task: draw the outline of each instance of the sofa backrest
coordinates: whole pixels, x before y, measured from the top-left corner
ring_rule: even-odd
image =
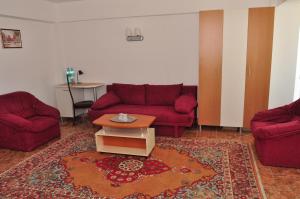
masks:
[[[186,94],[191,95],[195,97],[196,100],[197,98],[197,86],[193,85],[181,85],[181,90],[179,95],[181,95]],[[117,95],[121,98],[123,97],[121,96],[119,96],[115,89],[116,89],[116,86],[112,86],[116,84],[111,84],[113,85],[107,85],[107,92],[112,91],[116,92]],[[149,89],[147,89],[147,87],[146,83],[145,85],[138,85],[140,86],[144,86],[145,88],[145,103],[149,104],[148,100],[147,99],[148,96],[147,96]],[[124,92],[128,92],[127,96],[128,95],[130,95],[130,90],[129,92],[127,88]],[[170,86],[168,85],[160,85],[160,86],[166,86]],[[163,105],[171,105],[169,104],[160,104]],[[157,86],[159,87],[159,85],[158,85],[154,85],[157,87]],[[126,102],[122,102],[125,103],[126,105]],[[148,86],[152,86],[150,85],[148,85]],[[154,102],[153,106],[155,104]],[[161,98],[163,97],[162,95]],[[129,85],[128,83],[127,85]]]
[[[183,85],[181,92],[181,95],[190,95],[194,96],[194,97],[197,101],[197,93],[198,87],[195,85]]]
[[[289,110],[291,114],[295,115],[300,116],[300,99],[297,100],[287,105],[286,106],[288,110]]]
[[[17,91],[19,92],[14,92],[2,95],[0,95],[0,113],[10,113],[18,115],[25,118],[33,116],[35,113],[33,106],[33,104],[36,98],[32,95],[29,93],[21,91]]]
[[[165,106],[165,105],[169,106],[173,106],[175,104],[175,100],[180,96],[183,84],[163,85],[151,85],[147,84],[146,86],[145,84],[146,90],[146,104],[151,105],[161,105]]]
[[[116,83],[112,84],[112,89],[115,93],[121,100],[121,102],[125,104],[140,105],[145,105],[146,103],[145,93],[146,91],[145,85],[124,84],[123,84]]]

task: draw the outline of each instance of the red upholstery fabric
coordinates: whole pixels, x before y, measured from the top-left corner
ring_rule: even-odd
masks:
[[[18,129],[14,129],[0,123],[0,127],[1,131],[0,136],[0,147],[2,148],[6,148],[14,150],[27,151],[31,151],[52,139],[60,137],[60,129],[58,121],[54,126],[52,126],[44,131],[39,133],[36,133],[24,130]]]
[[[11,127],[14,128],[22,129],[23,128],[28,128],[30,127],[32,123],[29,120],[25,119],[24,118],[14,114],[8,113],[3,113],[5,114],[0,114],[0,121],[1,123]]]
[[[262,127],[257,129],[253,133],[254,137],[261,139],[268,139],[284,137],[295,134],[299,134],[300,130],[300,121],[296,120],[292,120],[292,121],[281,123],[269,123],[263,122],[259,124]],[[254,126],[257,126],[257,124],[254,124]]]
[[[183,85],[181,90],[181,94],[179,95],[190,95],[194,96],[195,100],[197,97],[197,88],[198,90],[197,86]]]
[[[49,128],[57,124],[57,119],[51,118],[52,117],[40,116],[34,116],[30,118],[27,119],[31,122],[31,125],[27,130],[34,133],[38,133],[48,129]]]
[[[180,95],[185,95],[185,94],[194,96],[196,100],[197,98],[197,90],[198,90],[197,86],[191,85],[182,85],[181,91]],[[112,91],[114,91],[113,86],[114,85],[106,85],[106,88],[107,92]]]
[[[171,85],[170,88],[177,87],[181,87],[180,91],[173,92],[173,96],[177,96],[174,100],[170,100],[172,95],[160,95],[160,99],[161,98],[165,97],[169,99],[165,100],[158,99],[165,104],[165,105],[150,105],[151,104],[138,105],[129,103],[125,103],[113,105],[102,109],[92,108],[88,111],[89,119],[92,121],[96,119],[104,114],[115,113],[115,114],[123,112],[124,113],[139,114],[152,115],[157,117],[153,125],[155,127],[156,135],[171,136],[177,137],[181,136],[185,128],[185,127],[189,127],[193,124],[195,116],[195,112],[193,109],[187,113],[180,113],[175,110],[174,102],[178,96],[182,94],[187,95],[192,95],[196,100],[197,94],[197,86],[182,86],[182,84],[177,85]],[[168,92],[169,86],[164,85],[160,86],[156,85],[155,88],[162,87],[161,91]],[[107,92],[114,91],[115,93],[115,85],[107,85]],[[145,97],[149,96],[148,95],[148,90],[146,89]],[[128,91],[127,96],[132,94]],[[170,103],[171,105],[166,105]]]
[[[269,111],[264,111],[256,113],[252,120],[255,121],[266,122],[270,121],[268,122],[280,123],[289,121],[292,119],[293,115],[290,109],[289,110],[289,106],[284,106],[280,107],[268,110]]]
[[[113,85],[113,89],[116,95],[121,99],[122,103],[129,104],[140,105],[144,105],[145,103],[145,86],[143,85],[122,84],[121,84],[115,83]]]
[[[260,112],[256,114],[253,118],[251,122],[251,128],[253,135],[255,139],[255,144],[257,153],[260,160],[264,165],[276,166],[291,167],[300,168],[300,115],[298,115],[300,107],[299,105],[300,101],[299,100],[295,102],[288,105]]]
[[[190,113],[197,105],[196,99],[191,95],[182,95],[176,99],[175,104],[175,108],[176,112],[183,113]]]
[[[34,115],[30,115],[33,116],[43,116],[52,118],[56,120],[59,120],[60,118],[60,114],[58,110],[57,109],[42,102],[36,98],[35,97],[33,103]]]
[[[58,110],[52,107],[47,105],[40,101],[32,95],[28,93],[24,92],[15,92],[0,96],[0,147],[3,147],[17,150],[28,151],[32,150],[37,147],[53,138],[60,136],[59,121],[60,114]]]
[[[111,91],[107,93],[102,96],[93,104],[91,108],[94,109],[101,109],[114,105],[119,104],[121,101],[119,97],[112,91]]]
[[[283,137],[285,138],[277,138],[265,140],[266,139],[256,139],[255,141],[255,145],[258,157],[262,163],[264,165],[268,166],[291,167],[296,168],[300,168],[300,152],[299,148],[300,138],[299,134],[294,134],[294,135]]]
[[[180,95],[183,84],[177,84],[175,85],[146,85],[146,103],[149,105],[174,105],[175,101],[178,97]]]
[[[179,126],[174,126],[158,125],[153,125],[153,126],[155,129],[155,134],[160,136],[181,137],[185,129],[185,127]]]
[[[192,124],[194,118],[193,115],[193,111],[188,114],[181,114],[176,112],[173,106],[147,106],[137,105],[117,104],[119,105],[112,106],[105,109],[95,110],[90,110],[89,115],[92,121],[96,119],[102,115],[107,114],[116,114],[120,113],[137,114],[151,115],[156,117],[154,124],[165,125],[191,126],[190,125]]]

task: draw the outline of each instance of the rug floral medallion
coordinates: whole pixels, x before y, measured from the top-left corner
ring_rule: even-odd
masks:
[[[149,157],[144,157],[99,153],[95,151],[94,135],[87,133],[77,133],[55,143],[0,175],[0,199],[17,198],[101,198],[105,199],[112,198],[135,199],[158,198],[212,198],[264,198],[264,194],[249,146],[238,142],[214,140],[200,140],[157,137],[156,146]]]

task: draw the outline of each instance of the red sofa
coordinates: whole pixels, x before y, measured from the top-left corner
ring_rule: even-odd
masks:
[[[3,95],[0,95],[0,147],[24,151],[30,151],[39,146],[49,141],[49,140],[60,136],[60,132],[59,121],[60,115],[58,110],[52,107],[45,104],[36,98],[32,95],[26,92],[15,92]]]
[[[256,114],[253,118],[251,122],[251,128],[253,135],[255,139],[255,145],[258,156],[263,165],[275,166],[290,167],[300,168],[300,99],[290,104],[273,109],[260,112]]]
[[[170,85],[146,85],[118,84],[107,85],[107,93],[97,100],[91,108],[88,113],[90,120],[93,121],[104,114],[123,113],[151,115],[157,117],[153,125],[156,131],[156,135],[180,137],[186,127],[192,126],[195,118],[195,109],[197,105],[196,99],[197,93],[197,86],[183,86],[182,84]]]

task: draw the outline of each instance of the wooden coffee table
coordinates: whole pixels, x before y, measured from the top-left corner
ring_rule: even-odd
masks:
[[[151,152],[155,145],[155,128],[149,128],[156,118],[153,116],[134,114],[130,114],[128,115],[137,118],[137,120],[133,122],[129,123],[125,123],[113,122],[110,119],[116,116],[118,114],[105,114],[93,122],[94,125],[96,125],[104,127],[95,134],[96,142],[96,150],[99,152],[104,152],[113,153],[134,155],[143,156],[148,156]]]

